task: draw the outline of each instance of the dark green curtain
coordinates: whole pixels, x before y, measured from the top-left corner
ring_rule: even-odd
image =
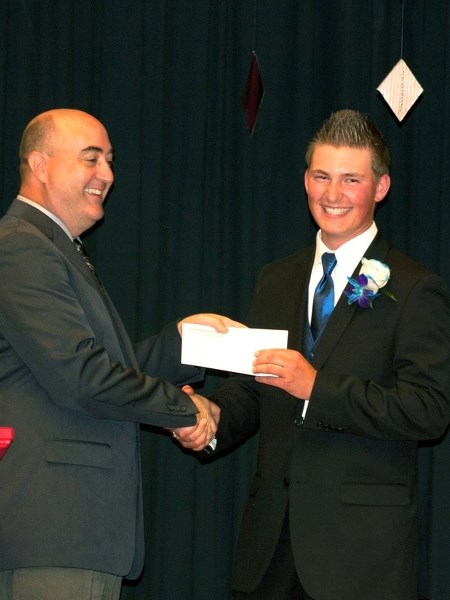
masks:
[[[197,311],[216,311],[245,320],[257,274],[262,265],[311,242],[315,232],[307,210],[302,181],[304,149],[312,133],[332,110],[353,107],[371,115],[391,143],[393,187],[376,220],[390,241],[441,274],[450,284],[450,204],[447,197],[450,186],[450,0],[217,0],[1,0],[0,5],[0,177],[2,213],[18,189],[17,147],[24,125],[38,112],[57,106],[77,107],[95,114],[106,124],[116,151],[116,185],[108,202],[106,221],[87,238],[88,248],[134,340],[176,318]],[[149,428],[142,432],[146,516],[147,564],[141,580],[123,587],[123,600],[228,600],[230,573],[239,520],[255,459],[256,438],[213,464],[204,465],[178,448],[166,434]],[[421,596],[435,600],[450,598],[450,477],[450,441],[449,436],[420,449],[419,491],[421,503]],[[426,91],[401,124],[376,89],[398,60],[402,56]],[[246,130],[242,101],[253,48],[258,52],[265,93],[253,137]],[[217,377],[208,377],[204,392],[216,385]]]

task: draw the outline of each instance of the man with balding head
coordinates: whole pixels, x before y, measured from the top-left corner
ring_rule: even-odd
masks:
[[[106,129],[94,116],[74,109],[55,109],[35,117],[25,129],[20,147],[21,190],[0,223],[0,424],[14,427],[16,439],[0,462],[0,600],[30,600],[119,599],[122,577],[138,578],[143,566],[142,494],[139,452],[138,422],[169,428],[196,424],[215,433],[215,424],[208,417],[208,404],[195,395],[190,397],[178,387],[203,377],[200,369],[180,365],[181,322],[207,323],[223,333],[233,321],[215,314],[194,315],[167,327],[158,335],[133,346],[115,309],[83,251],[79,237],[103,217],[103,205],[114,179],[112,168],[113,151]]]

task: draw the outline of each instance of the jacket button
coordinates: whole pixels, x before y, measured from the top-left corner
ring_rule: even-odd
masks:
[[[283,486],[287,488],[290,484],[290,480],[287,478],[283,478]]]
[[[304,423],[304,421],[302,417],[296,417],[294,420],[294,424],[298,427],[302,427]]]

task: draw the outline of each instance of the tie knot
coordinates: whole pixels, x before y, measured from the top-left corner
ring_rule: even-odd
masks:
[[[324,275],[329,276],[330,276],[333,270],[336,265],[337,261],[334,253],[330,253],[324,252],[321,257],[322,261]]]
[[[80,254],[85,254],[85,251],[84,246],[80,240],[76,238],[74,238],[73,242],[78,252],[80,252]]]
[[[95,273],[95,269],[94,266],[90,260],[85,248],[83,244],[79,239],[75,238],[73,241],[77,250],[83,259],[86,264],[93,273]]]

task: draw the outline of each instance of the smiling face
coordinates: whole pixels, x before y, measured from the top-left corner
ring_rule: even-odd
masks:
[[[314,149],[309,167],[306,171],[304,181],[311,213],[321,231],[323,241],[329,249],[334,250],[346,242],[367,230],[372,224],[376,205],[386,196],[390,186],[390,177],[386,173],[377,179],[372,168],[372,152],[367,148],[360,148],[345,146],[334,146],[326,144],[319,144]]]
[[[104,216],[103,203],[114,180],[112,169],[113,153],[107,132],[101,123],[92,116],[80,111],[59,109],[51,112],[52,120],[42,148],[32,151],[28,157],[29,173],[21,189],[22,194],[37,202],[61,219],[75,238],[93,225]]]

